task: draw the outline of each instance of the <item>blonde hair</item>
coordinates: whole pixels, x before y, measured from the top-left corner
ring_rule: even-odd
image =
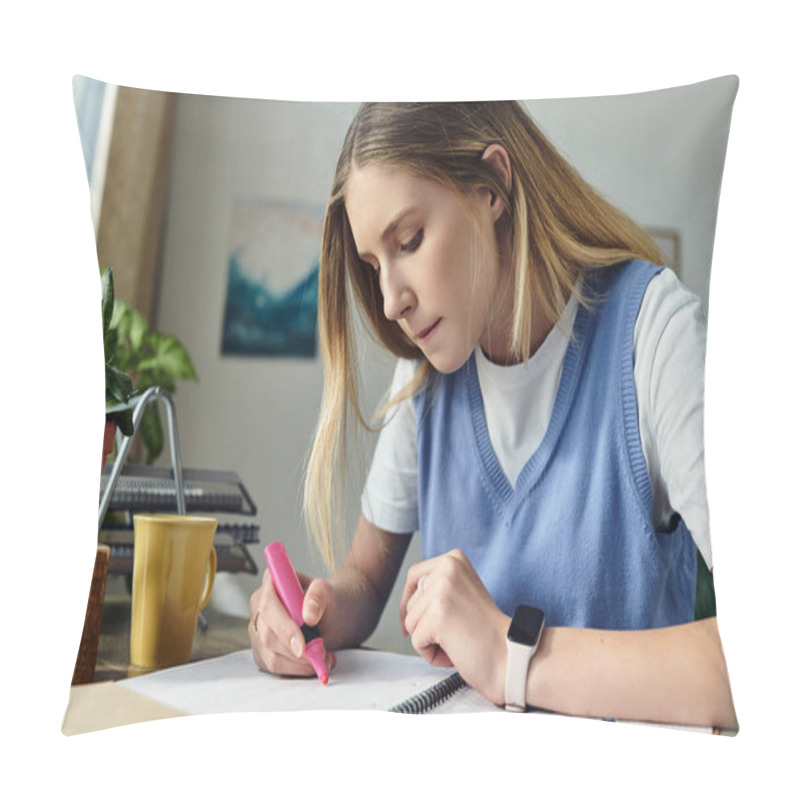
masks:
[[[359,407],[350,306],[353,299],[378,342],[397,357],[421,360],[413,381],[383,409],[422,390],[433,371],[418,347],[405,335],[397,323],[385,318],[378,276],[360,262],[345,209],[344,194],[351,169],[372,164],[403,167],[428,180],[435,180],[463,197],[485,186],[502,198],[511,238],[511,262],[514,272],[514,303],[511,350],[516,359],[527,360],[533,324],[533,298],[551,325],[557,322],[571,293],[586,302],[579,289],[581,276],[587,271],[637,257],[660,264],[661,255],[650,236],[585,182],[543,135],[522,106],[516,102],[370,103],[361,106],[348,130],[338,162],[324,224],[319,281],[319,330],[324,376],[322,406],[307,469],[303,510],[309,531],[330,569],[335,564],[334,543],[342,550],[346,485],[348,420],[353,419],[363,428],[372,429]],[[499,143],[509,155],[512,187],[508,192],[500,176],[482,157],[488,145]]]

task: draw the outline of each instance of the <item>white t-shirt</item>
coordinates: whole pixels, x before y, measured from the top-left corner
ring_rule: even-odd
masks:
[[[666,268],[648,283],[634,329],[634,377],[639,414],[639,430],[654,497],[653,522],[657,529],[667,529],[674,514],[681,515],[708,567],[712,565],[704,460],[704,433],[703,429],[706,323],[699,299],[680,282],[674,272]],[[574,296],[542,345],[526,363],[503,367],[489,361],[478,346],[476,353],[476,365],[490,439],[497,458],[511,486],[544,437],[554,405],[564,359],[578,305]],[[362,498],[362,511],[367,519],[379,528],[398,533],[412,533],[417,527],[417,473],[416,416],[412,400],[406,400],[393,409],[379,436]],[[396,368],[390,391],[392,397],[413,377],[415,362],[400,359]]]

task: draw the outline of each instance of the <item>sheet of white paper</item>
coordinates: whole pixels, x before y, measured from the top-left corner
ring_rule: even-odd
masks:
[[[228,655],[155,672],[119,681],[120,685],[176,710],[191,714],[262,711],[321,710],[385,710],[428,688],[449,675],[454,670],[431,667],[421,657],[367,650],[345,650],[337,652],[337,665],[330,675],[329,683],[325,685],[315,678],[287,678],[264,673],[256,667],[250,649]],[[480,697],[477,692],[461,690],[458,695],[474,694]]]
[[[328,685],[324,686],[315,678],[286,678],[264,673],[254,663],[251,650],[247,649],[217,658],[206,660],[119,681],[118,685],[185,714],[195,714],[258,711],[386,710],[429,688],[452,674],[454,670],[431,667],[420,657],[368,650],[345,650],[337,652],[337,666],[331,673]],[[426,713],[437,714],[502,711],[478,692],[465,686]],[[711,728],[683,728],[679,726],[663,726],[711,733]]]

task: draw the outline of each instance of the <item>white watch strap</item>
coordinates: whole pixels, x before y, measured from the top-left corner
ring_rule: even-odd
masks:
[[[537,647],[514,642],[507,639],[507,664],[505,690],[505,710],[522,712],[526,711],[526,701],[527,679],[531,659]]]

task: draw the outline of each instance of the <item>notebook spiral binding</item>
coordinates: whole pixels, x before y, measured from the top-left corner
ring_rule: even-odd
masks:
[[[457,691],[467,685],[465,680],[456,672],[429,688],[406,700],[401,703],[390,708],[389,712],[412,714],[424,714],[448,698]]]

